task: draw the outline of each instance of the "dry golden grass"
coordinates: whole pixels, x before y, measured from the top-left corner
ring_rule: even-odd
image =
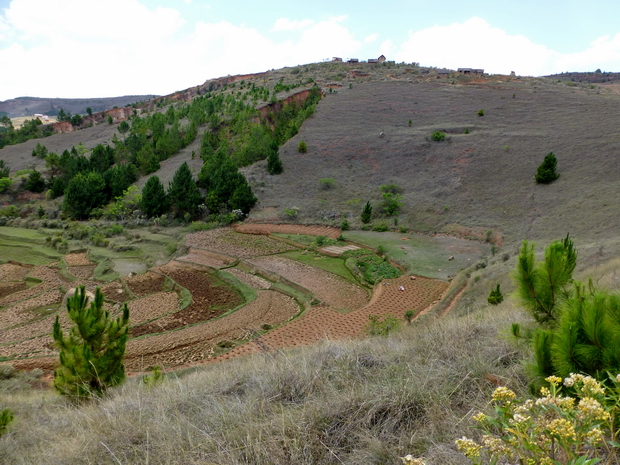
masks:
[[[20,464],[147,464],[359,464],[398,463],[398,457],[410,453],[426,456],[428,464],[463,464],[468,462],[454,450],[453,440],[467,433],[471,415],[484,406],[498,381],[522,393],[526,384],[522,366],[524,352],[504,336],[510,323],[527,319],[508,302],[492,309],[479,309],[468,316],[422,321],[389,337],[345,343],[327,341],[311,348],[255,356],[169,375],[163,382],[150,388],[133,378],[102,401],[75,408],[52,391],[17,388],[25,383],[14,379],[0,381],[2,407],[12,409],[17,417],[9,432],[0,439],[0,455],[3,463]]]

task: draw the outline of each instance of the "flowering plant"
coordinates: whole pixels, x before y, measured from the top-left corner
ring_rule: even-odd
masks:
[[[475,415],[476,427],[483,433],[479,442],[465,437],[456,440],[457,448],[477,465],[485,464],[552,465],[593,465],[599,463],[618,463],[618,449],[620,445],[616,440],[619,429],[617,422],[620,405],[620,375],[609,378],[609,383],[603,385],[589,375],[573,374],[563,380],[555,375],[546,378],[548,386],[541,389],[539,399],[520,400],[512,390],[499,386],[492,395],[491,403],[495,413],[488,415],[481,412]],[[424,465],[424,460],[410,456],[400,458],[404,464]],[[564,395],[563,391],[569,392],[571,396]]]
[[[618,411],[620,395],[620,375],[612,379],[607,389],[592,377],[578,374],[572,374],[563,380],[555,375],[545,379],[550,385],[541,389],[541,396],[535,400],[519,400],[513,391],[504,387],[497,388],[492,397],[494,415],[479,413],[474,416],[477,426],[484,434],[479,443],[465,437],[456,441],[457,448],[473,461],[476,465],[484,463],[495,464],[502,463],[556,465],[564,464],[575,465],[589,465],[598,463],[604,459],[606,463],[616,463],[616,449],[620,444],[616,443],[617,428],[615,422]],[[572,396],[564,396],[562,390],[571,390]]]

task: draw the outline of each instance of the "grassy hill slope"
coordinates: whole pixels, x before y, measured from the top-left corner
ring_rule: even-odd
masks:
[[[525,239],[561,237],[569,232],[581,240],[600,240],[620,227],[620,218],[615,213],[620,193],[616,188],[620,137],[617,132],[620,97],[594,90],[574,90],[543,80],[495,82],[477,85],[453,85],[446,83],[367,82],[326,96],[318,107],[315,116],[306,122],[298,135],[279,150],[286,170],[279,177],[264,177],[261,168],[249,171],[248,176],[256,184],[261,207],[280,213],[286,208],[299,207],[299,219],[313,221],[330,211],[358,215],[367,199],[380,206],[380,185],[394,183],[402,186],[404,202],[400,223],[419,230],[440,230],[453,223],[502,231],[509,242]],[[545,155],[552,150],[558,157],[559,180],[549,185],[536,185],[534,176]],[[449,141],[440,142],[429,141],[434,130],[446,130]],[[322,190],[318,180],[326,177],[334,179],[334,188]],[[308,152],[302,155],[296,151],[300,140],[308,143]],[[476,115],[481,108],[486,116]]]

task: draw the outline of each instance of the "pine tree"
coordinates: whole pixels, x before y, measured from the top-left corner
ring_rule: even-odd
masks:
[[[267,158],[267,169],[270,174],[275,175],[283,173],[283,165],[280,159],[277,146],[276,145],[275,149],[272,148]]]
[[[177,216],[183,216],[187,213],[193,218],[198,212],[198,206],[201,202],[202,198],[196,184],[193,178],[189,167],[185,161],[176,172],[170,185],[168,191],[168,198]]]
[[[141,210],[149,217],[153,217],[161,215],[169,209],[169,203],[163,186],[158,177],[159,176],[151,176],[147,181],[142,192],[142,199],[140,205]]]
[[[361,215],[361,221],[365,224],[370,223],[370,222],[372,218],[372,206],[370,202],[371,201],[368,201],[363,208]]]
[[[557,305],[569,297],[569,285],[572,281],[572,273],[576,265],[577,253],[572,240],[567,236],[561,241],[555,241],[545,249],[545,258],[543,262],[536,263],[534,255],[535,245],[524,241],[518,258],[517,267],[514,276],[517,287],[516,294],[522,304],[532,315],[536,321],[542,324],[554,324],[557,319]]]
[[[104,295],[97,287],[94,299],[90,304],[84,286],[81,286],[72,297],[67,300],[67,310],[74,325],[67,336],[62,331],[58,315],[53,328],[53,337],[60,351],[60,367],[54,371],[54,386],[63,395],[71,396],[73,400],[80,401],[92,396],[102,396],[108,388],[119,384],[125,379],[125,374],[123,361],[128,334],[129,312],[126,304],[121,308],[122,315],[115,319],[111,319],[108,311],[103,308]]]
[[[552,182],[559,178],[559,173],[558,175],[556,171],[557,163],[557,159],[555,155],[551,152],[546,155],[544,160],[542,164],[538,167],[535,177],[537,183],[547,184]]]
[[[491,291],[488,297],[488,303],[493,305],[497,305],[501,303],[503,300],[503,295],[500,290],[500,284],[497,284],[497,285],[496,289]]]
[[[65,197],[62,208],[69,215],[75,219],[82,220],[88,218],[93,209],[99,207],[104,204],[107,199],[104,191],[105,187],[105,183],[103,178],[99,173],[91,172],[85,174],[79,173],[71,179],[65,191]]]

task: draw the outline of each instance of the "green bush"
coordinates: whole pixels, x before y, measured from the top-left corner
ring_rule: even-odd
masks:
[[[390,230],[387,224],[388,223],[382,222],[381,223],[377,223],[377,224],[373,226],[372,230],[378,232],[385,232]]]
[[[538,167],[535,179],[537,183],[548,184],[554,181],[559,178],[559,174],[556,171],[557,163],[557,159],[555,155],[551,152],[546,155],[544,160],[542,164]]]
[[[497,305],[501,303],[503,300],[503,295],[500,290],[500,284],[497,284],[497,285],[496,289],[492,290],[489,295],[488,298],[488,303],[493,305]]]
[[[0,411],[0,437],[4,434],[9,424],[13,421],[14,417],[14,415],[12,411],[8,409],[3,409],[5,410]]]
[[[446,133],[441,131],[434,131],[431,135],[431,140],[439,142],[440,141],[445,141],[446,135]]]
[[[483,117],[484,115],[484,110],[482,109],[480,109],[477,114],[478,114],[479,117]]]
[[[384,337],[399,327],[400,323],[398,319],[391,315],[384,316],[382,320],[378,315],[369,315],[369,323],[367,329],[367,333],[371,336],[380,336]]]
[[[298,147],[298,152],[301,153],[307,153],[307,146],[306,142],[302,140],[302,141],[299,142]]]
[[[61,394],[69,396],[75,401],[80,401],[90,397],[103,395],[108,388],[119,384],[126,378],[123,361],[128,334],[129,318],[129,310],[125,303],[121,310],[121,316],[111,320],[109,312],[103,308],[104,296],[100,289],[96,289],[94,300],[90,304],[83,285],[67,301],[67,308],[70,320],[75,324],[66,336],[62,329],[58,315],[53,327],[53,338],[60,352],[60,365],[54,372],[54,386]]]
[[[344,219],[341,224],[341,229],[342,231],[346,231],[350,230],[350,225],[348,220],[346,219]]]
[[[371,201],[368,201],[363,208],[361,215],[361,219],[362,223],[366,224],[370,223],[370,222],[372,218],[372,206],[370,202]]]
[[[335,183],[334,179],[330,178],[320,178],[318,182],[321,189],[326,190],[330,189],[334,187]]]

